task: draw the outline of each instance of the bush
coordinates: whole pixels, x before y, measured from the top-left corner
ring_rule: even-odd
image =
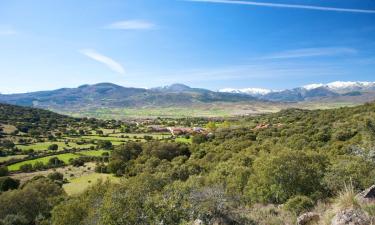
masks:
[[[285,204],[285,209],[295,214],[296,215],[300,215],[300,214],[308,211],[314,207],[314,203],[313,200],[306,196],[304,196],[298,195],[288,200]]]
[[[49,174],[48,175],[47,177],[52,180],[55,181],[62,181],[64,176],[63,175],[63,174],[58,172],[54,172]]]
[[[53,144],[49,146],[48,149],[48,150],[57,151],[59,147],[57,144]]]
[[[206,135],[201,134],[197,134],[195,135],[194,135],[192,139],[192,143],[196,144],[200,144],[206,142],[207,140],[207,139]]]
[[[17,189],[19,187],[20,183],[20,181],[9,177],[1,177],[0,180],[0,192],[2,192],[10,190]]]
[[[0,166],[0,177],[5,176],[7,176],[9,173],[8,168],[5,166]]]
[[[324,197],[320,193],[325,193],[325,189],[322,184],[322,180],[326,167],[328,163],[325,157],[316,153],[308,153],[301,151],[288,151],[271,152],[270,154],[265,154],[256,159],[253,166],[253,173],[250,177],[248,184],[248,193],[250,198],[256,201],[266,203],[283,203],[293,196],[299,195],[303,195],[311,197]]]
[[[112,149],[112,142],[108,140],[102,140],[97,142],[99,143],[97,144],[98,148],[103,149],[108,149],[106,150]]]
[[[56,167],[64,165],[65,163],[57,157],[53,157],[49,159],[48,164],[48,165],[52,167]]]
[[[375,164],[360,157],[350,156],[341,156],[331,161],[331,165],[329,166],[324,178],[324,182],[329,189],[335,194],[336,194],[343,190],[344,183],[351,183],[356,190],[362,190],[368,187],[373,184],[375,175]]]
[[[85,161],[83,159],[79,158],[75,159],[71,159],[70,162],[74,167],[79,167],[84,165]]]
[[[33,166],[33,169],[36,170],[41,170],[45,169],[45,164],[44,166],[43,162],[41,162],[37,161]]]
[[[20,166],[20,170],[23,172],[29,172],[33,171],[33,167],[32,164],[25,164]]]

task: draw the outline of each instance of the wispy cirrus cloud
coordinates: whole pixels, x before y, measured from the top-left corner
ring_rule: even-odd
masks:
[[[153,29],[156,27],[155,24],[148,21],[142,20],[125,20],[123,21],[118,21],[108,25],[108,26],[104,27],[108,29],[127,30],[148,30]]]
[[[358,53],[359,52],[355,49],[351,48],[339,47],[328,47],[324,48],[309,48],[290,50],[271,54],[267,56],[263,57],[263,59],[282,59],[301,58],[311,57],[328,56],[352,55]]]
[[[107,56],[103,55],[92,49],[83,49],[79,51],[82,54],[92,59],[105,65],[110,69],[115,72],[122,74],[126,73],[125,72],[125,70],[122,65],[111,58]]]
[[[332,7],[327,7],[310,5],[290,4],[279,3],[263,2],[252,1],[234,0],[186,0],[184,1],[196,2],[217,3],[226,4],[247,5],[253,6],[281,8],[285,8],[302,9],[309,10],[330,11],[341,12],[358,13],[362,13],[375,14],[375,10],[367,9],[342,8]]]

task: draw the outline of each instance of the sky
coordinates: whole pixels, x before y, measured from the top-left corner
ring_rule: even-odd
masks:
[[[291,88],[313,83],[326,83],[334,81],[375,81],[375,1],[369,0],[168,0],[0,0],[0,93],[15,93],[54,89],[106,82],[110,82],[129,87],[154,87],[177,83],[214,90],[225,88],[247,88],[251,87],[275,89]]]

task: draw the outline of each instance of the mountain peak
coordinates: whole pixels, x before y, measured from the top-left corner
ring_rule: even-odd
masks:
[[[162,91],[175,92],[179,92],[188,91],[192,89],[192,88],[184,84],[179,83],[175,83],[170,85],[160,87],[152,88],[155,90]]]

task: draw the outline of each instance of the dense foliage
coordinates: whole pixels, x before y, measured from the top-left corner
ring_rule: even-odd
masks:
[[[225,221],[231,224],[259,224],[261,212],[254,212],[250,207],[260,203],[286,204],[285,208],[294,214],[298,214],[311,208],[318,201],[324,201],[342,190],[346,183],[351,183],[356,190],[361,190],[375,183],[375,104],[367,104],[360,107],[310,111],[292,109],[269,115],[244,118],[231,125],[216,129],[213,135],[207,138],[197,137],[192,145],[156,142],[126,144],[115,149],[108,165],[100,165],[100,171],[107,171],[125,177],[120,184],[103,183],[92,188],[80,196],[69,198],[54,209],[52,213],[52,224],[185,224],[198,218],[205,223],[212,223],[216,221]]]

